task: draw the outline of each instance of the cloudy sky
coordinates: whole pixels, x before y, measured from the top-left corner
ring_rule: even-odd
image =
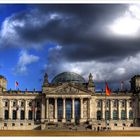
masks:
[[[104,88],[104,81],[107,80],[111,88],[115,89],[120,88],[120,82],[123,81],[128,85],[130,78],[136,74],[140,74],[140,4],[79,4],[75,5],[69,4],[65,5],[57,4],[48,4],[38,5],[22,4],[18,5],[6,4],[0,4],[0,73],[6,77],[8,81],[8,89],[10,88],[14,89],[14,82],[19,81],[19,88],[23,90],[26,88],[30,90],[34,88],[41,91],[41,85],[43,81],[43,76],[46,71],[48,73],[50,82],[55,75],[61,72],[68,71],[79,73],[87,80],[89,73],[93,74],[94,81],[97,89]]]

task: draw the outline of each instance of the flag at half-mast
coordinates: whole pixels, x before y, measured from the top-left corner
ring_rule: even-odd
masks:
[[[110,96],[111,92],[108,86],[108,84],[109,83],[105,82],[106,86],[106,90],[105,88],[106,94],[108,96]]]

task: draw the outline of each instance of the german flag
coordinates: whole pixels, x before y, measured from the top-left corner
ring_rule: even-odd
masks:
[[[111,92],[108,86],[108,84],[109,83],[105,82],[106,86],[106,95],[109,96],[110,96]]]

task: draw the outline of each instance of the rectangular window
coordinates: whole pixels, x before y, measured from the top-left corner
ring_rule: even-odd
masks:
[[[4,123],[4,126],[7,126],[7,123]]]
[[[5,107],[8,107],[8,102],[6,100],[5,105]]]
[[[14,108],[16,106],[16,102],[14,100],[13,105]]]

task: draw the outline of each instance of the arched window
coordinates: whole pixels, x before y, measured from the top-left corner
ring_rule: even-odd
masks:
[[[28,115],[28,119],[31,120],[32,120],[32,116],[33,114],[31,110],[29,110]]]
[[[4,119],[7,120],[8,120],[9,116],[9,114],[8,110],[5,110],[4,115]]]
[[[129,119],[132,120],[133,118],[133,111],[131,109],[129,112]]]
[[[122,110],[121,113],[121,120],[125,120],[126,118],[126,114],[125,110]]]
[[[97,111],[97,120],[101,120],[102,116],[102,115],[101,111]]]
[[[105,119],[108,120],[110,119],[110,112],[109,111],[105,111]]]
[[[13,117],[12,115],[13,120],[16,120],[17,118],[17,114],[16,110],[13,110],[13,115],[12,113]]]
[[[113,120],[117,120],[118,118],[118,114],[117,110],[114,110],[113,113]]]
[[[23,110],[21,110],[20,115],[20,119],[23,120],[25,119],[25,111]]]

